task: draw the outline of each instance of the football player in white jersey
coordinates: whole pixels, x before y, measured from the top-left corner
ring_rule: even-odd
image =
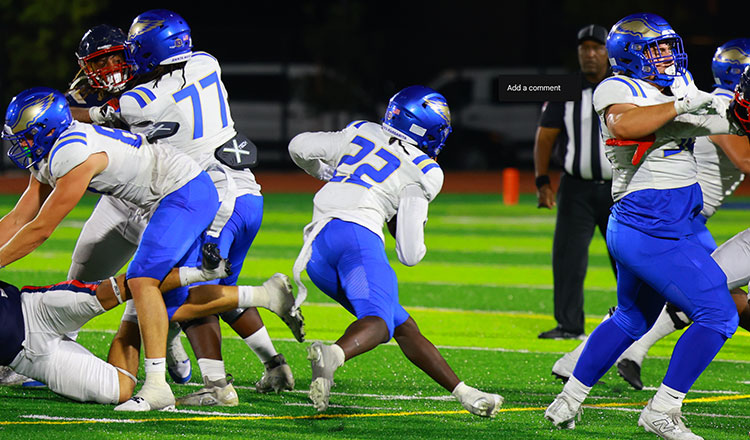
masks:
[[[694,223],[696,236],[717,262],[724,272],[741,273],[742,269],[737,269],[732,266],[744,263],[743,255],[747,255],[750,251],[739,246],[743,241],[738,238],[731,240],[718,252],[714,252],[718,246],[705,225],[707,221],[723,203],[724,199],[732,193],[750,171],[750,144],[746,136],[728,135],[697,137],[693,149],[698,168],[697,178],[703,195],[703,207],[700,215],[696,216]],[[667,304],[649,331],[622,353],[617,362],[618,373],[636,389],[642,389],[641,366],[650,347],[659,340],[676,330],[684,328],[692,322],[684,313],[671,304]],[[750,64],[750,39],[743,38],[730,41],[718,47],[712,60],[712,72],[716,82],[713,94],[725,99],[729,106],[743,70]],[[742,283],[741,277],[728,278],[728,285],[737,306],[741,327],[750,330],[750,323],[747,318],[747,297],[740,287],[744,287],[748,282]],[[552,369],[552,374],[566,380],[570,376],[580,353],[585,345],[585,341],[571,352],[567,353],[556,362]],[[729,257],[736,252],[737,258]]]
[[[138,359],[125,359],[110,351],[106,362],[76,342],[66,337],[66,333],[79,328],[88,321],[130,299],[130,291],[126,288],[125,274],[90,283],[73,280],[46,286],[27,286],[19,288],[0,280],[0,365],[46,383],[52,391],[75,401],[114,404],[126,401],[131,397],[136,384],[136,376],[139,364]],[[294,297],[284,274],[276,274],[261,286],[238,286],[200,285],[192,288],[184,303],[176,308],[171,320],[187,320],[242,306],[264,307],[282,316],[294,306]],[[184,267],[172,269],[161,283],[160,289],[164,294],[177,287],[226,276],[231,273],[230,265],[221,258],[216,246],[203,245],[203,264],[199,267]]]
[[[420,85],[402,89],[391,99],[382,124],[358,120],[339,132],[309,132],[296,135],[288,146],[293,161],[310,175],[328,182],[315,195],[312,222],[304,229],[304,244],[294,266],[294,275],[298,287],[297,304],[304,300],[307,291],[301,281],[301,272],[305,270],[314,284],[357,318],[334,344],[327,345],[317,341],[307,348],[312,368],[312,379],[309,396],[318,412],[328,408],[334,371],[348,360],[394,338],[407,357],[453,395],[473,414],[489,417],[495,416],[503,400],[499,395],[482,392],[461,382],[436,348],[420,332],[415,322],[399,303],[397,278],[387,259],[384,248],[383,225],[388,221],[389,229],[396,239],[396,250],[400,261],[409,267],[417,264],[425,256],[424,224],[427,219],[428,205],[438,194],[443,184],[443,172],[435,160],[451,130],[449,109],[444,97],[432,89]]]
[[[20,168],[28,169],[32,174],[27,188],[12,211],[0,220],[0,268],[22,258],[43,243],[88,190],[125,200],[150,213],[150,219],[127,271],[127,285],[138,308],[144,311],[139,322],[145,343],[146,381],[138,394],[153,410],[174,404],[174,397],[165,380],[166,337],[169,315],[174,307],[170,301],[183,299],[188,292],[178,292],[163,298],[158,284],[174,266],[198,265],[200,238],[213,222],[219,208],[218,192],[211,178],[193,159],[163,142],[150,142],[148,137],[118,129],[82,123],[73,120],[66,98],[56,90],[40,87],[27,90],[16,96],[8,107],[2,136],[12,144],[7,154]]]
[[[582,404],[593,386],[615,362],[620,354],[651,327],[667,301],[682,309],[694,322],[676,344],[668,370],[660,387],[641,413],[638,424],[648,431],[668,439],[700,439],[682,422],[681,409],[685,395],[725,342],[737,330],[738,318],[723,271],[693,234],[693,222],[702,209],[702,194],[697,179],[697,166],[692,152],[693,138],[718,134],[737,134],[741,131],[727,119],[727,106],[719,97],[697,90],[686,69],[687,57],[680,38],[662,17],[647,13],[627,16],[612,27],[607,40],[607,48],[611,66],[616,75],[600,83],[594,94],[594,106],[602,121],[602,135],[606,141],[606,154],[613,167],[613,206],[607,233],[607,244],[618,265],[618,304],[615,313],[591,333],[572,374],[561,392],[546,410],[545,417],[556,425],[573,428]]]
[[[722,204],[725,198],[733,192],[750,171],[750,143],[746,136],[724,135],[696,138],[693,150],[698,167],[698,181],[701,187],[703,198],[703,208],[700,215],[695,218],[695,233],[699,239],[710,252],[715,252],[717,245],[705,224]],[[640,376],[641,365],[650,347],[659,340],[677,330],[685,328],[691,321],[685,314],[669,303],[663,310],[653,327],[646,334],[627,349],[618,359],[617,364],[619,374],[636,389],[641,389],[643,385]],[[715,85],[713,94],[724,99],[729,104],[734,96],[734,91],[744,70],[750,63],[750,38],[742,38],[729,41],[717,48],[711,64]],[[740,287],[744,287],[747,283],[738,285],[728,278],[728,285],[737,306],[740,317],[740,326],[750,331],[746,316],[743,320],[743,313],[747,313],[747,295]],[[729,257],[735,245],[724,246],[718,256],[713,255],[725,273],[732,271],[731,264],[742,264],[742,260],[739,256],[748,253],[740,248],[738,258]],[[738,240],[731,243],[742,243]]]
[[[122,94],[119,100],[121,119],[135,132],[146,130],[161,121],[178,122],[180,126],[176,134],[170,138],[170,143],[193,158],[213,176],[218,174],[223,181],[221,212],[225,223],[219,223],[209,231],[208,239],[217,242],[225,257],[229,258],[236,270],[235,275],[219,282],[228,285],[236,283],[242,264],[262,222],[263,202],[260,187],[249,167],[255,166],[256,148],[248,139],[235,131],[218,61],[207,52],[193,51],[190,26],[178,15],[168,10],[151,10],[137,16],[129,29],[127,44],[131,63],[137,67],[133,87]],[[205,387],[197,392],[179,399],[178,404],[213,405],[237,405],[236,399],[224,402],[214,396],[229,385],[222,357],[219,325],[217,317],[207,317],[201,320],[182,324],[197,356]],[[265,365],[265,373],[255,388],[262,392],[292,389],[294,384],[292,373],[282,354],[277,352],[256,308],[222,313],[222,318],[240,335]],[[138,334],[134,334],[136,318],[132,307],[127,307],[117,339],[124,349],[139,342]],[[298,316],[295,320],[300,327],[294,336],[303,340],[302,319]]]

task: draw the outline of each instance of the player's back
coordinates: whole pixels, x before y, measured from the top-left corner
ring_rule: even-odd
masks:
[[[214,159],[213,154],[215,149],[232,138],[236,134],[228,102],[227,92],[221,80],[221,70],[217,59],[204,52],[194,52],[182,70],[177,70],[147,83],[139,85],[124,93],[120,98],[121,114],[133,131],[140,131],[140,127],[161,121],[178,122],[180,127],[177,133],[170,138],[170,143],[193,158],[203,166]]]
[[[432,200],[440,191],[443,181],[443,172],[437,163],[416,147],[394,140],[383,131],[380,124],[362,121],[358,121],[349,125],[344,131],[331,134],[331,149],[326,161],[336,168],[333,176],[315,196],[313,221],[323,218],[336,218],[361,224],[381,236],[384,222],[391,218],[397,211],[401,192],[407,185],[415,184],[422,188],[428,200]]]
[[[104,170],[92,178],[88,188],[93,192],[110,195],[125,200],[145,209],[153,208],[161,198],[182,186],[202,171],[197,163],[189,157],[166,143],[152,144],[147,142],[144,136],[117,129],[75,122],[63,132],[51,148],[50,153],[31,170],[36,179],[54,187],[58,179],[86,160],[93,154],[101,152],[107,154],[108,164]]]

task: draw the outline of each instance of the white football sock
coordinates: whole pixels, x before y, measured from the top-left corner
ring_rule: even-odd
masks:
[[[592,387],[585,385],[578,380],[575,376],[571,375],[569,379],[565,384],[562,392],[566,394],[578,402],[581,403],[586,399]]]
[[[651,407],[656,411],[661,412],[667,412],[674,408],[681,408],[684,399],[686,394],[671,388],[662,383],[652,399]]]
[[[197,359],[197,361],[205,385],[209,382],[215,382],[219,380],[226,380],[226,374],[224,360],[218,360],[205,358]]]
[[[269,295],[264,287],[260,286],[238,286],[238,308],[259,307],[268,308],[270,303]]]
[[[278,354],[271,340],[266,327],[263,327],[244,339],[245,342],[248,346],[258,357],[261,362],[265,363]]]

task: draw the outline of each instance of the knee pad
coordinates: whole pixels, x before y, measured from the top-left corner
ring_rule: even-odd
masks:
[[[245,311],[247,309],[241,308],[237,308],[232,310],[220,313],[219,315],[224,322],[231,326],[231,325],[235,323]]]

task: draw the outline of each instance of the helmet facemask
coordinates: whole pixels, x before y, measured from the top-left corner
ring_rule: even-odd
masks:
[[[115,93],[124,89],[127,83],[133,77],[133,68],[126,60],[125,46],[118,45],[95,52],[88,56],[79,59],[79,64],[88,77],[88,81],[92,88],[103,90],[111,93]]]
[[[663,87],[670,86],[676,77],[684,75],[687,70],[687,55],[684,50],[681,38],[677,36],[666,38],[661,38],[652,40],[644,44],[635,43],[631,44],[629,49],[635,54],[640,56],[642,60],[641,77]],[[662,72],[658,71],[660,66],[666,66],[666,68],[662,67]]]

